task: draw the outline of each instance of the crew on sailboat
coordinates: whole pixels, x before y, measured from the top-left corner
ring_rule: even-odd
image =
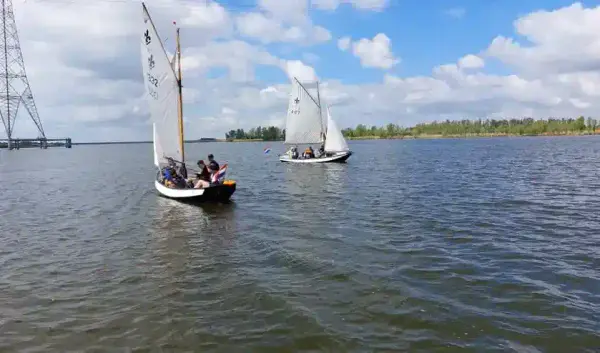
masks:
[[[197,164],[200,169],[200,173],[196,173],[196,180],[193,184],[193,188],[202,188],[210,186],[210,182],[211,174],[208,169],[203,160],[198,160]]]
[[[208,182],[210,179],[211,174],[208,169],[203,160],[199,160],[197,163],[197,164],[200,169],[200,173],[196,173],[196,175],[197,179],[204,180]]]
[[[292,146],[286,153],[290,158],[294,159],[298,159],[299,155],[298,151],[297,146]]]
[[[321,144],[321,145],[318,151],[319,154],[318,157],[324,157],[325,155],[325,151],[324,144]]]
[[[220,167],[218,163],[214,158],[213,154],[209,154],[208,157],[209,162],[208,166],[204,164],[204,160],[199,160],[197,163],[201,169],[201,173],[196,173],[197,179],[193,184],[193,188],[205,188],[210,186],[215,183],[220,183],[217,181],[213,182],[214,175],[220,172]]]
[[[314,151],[310,145],[304,152],[303,154],[303,158],[313,158],[314,156]]]
[[[214,158],[213,154],[209,154],[208,158],[210,162],[207,166],[202,159],[197,162],[200,172],[196,173],[196,178],[187,179],[187,170],[184,163],[179,168],[173,159],[167,157],[168,165],[162,169],[161,174],[160,182],[168,187],[177,188],[203,188],[208,187],[214,184],[220,184],[220,180],[224,175],[225,171],[221,169],[218,163]],[[215,174],[219,174],[217,179],[215,178]],[[226,169],[225,165],[222,169]]]
[[[169,165],[163,169],[162,174],[162,181],[165,186],[170,187],[186,187],[186,179],[179,175],[177,171],[173,166]]]
[[[212,173],[210,174],[215,173],[220,169],[220,167],[218,163],[214,158],[213,154],[209,154],[208,157],[209,163],[208,168],[211,172]]]

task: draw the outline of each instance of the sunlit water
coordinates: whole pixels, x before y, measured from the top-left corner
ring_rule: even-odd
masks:
[[[152,145],[75,146],[71,149],[0,151],[0,351],[15,352],[135,351],[174,352],[360,352],[389,351],[432,352],[597,352],[600,346],[600,182],[599,175],[600,137],[574,138],[519,138],[350,142],[354,155],[342,165],[291,165],[279,163],[276,155],[284,150],[281,143],[206,143],[189,145],[186,152],[191,161],[213,152],[220,163],[229,163],[229,177],[239,182],[231,204],[194,207],[158,197],[153,187]],[[271,154],[262,154],[266,146],[273,148]]]

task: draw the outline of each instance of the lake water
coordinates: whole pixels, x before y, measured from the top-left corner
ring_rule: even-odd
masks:
[[[596,137],[517,138],[373,141],[351,141],[354,154],[345,165],[291,165],[279,163],[276,155],[285,149],[281,143],[204,143],[187,145],[187,158],[192,161],[213,152],[219,163],[229,163],[229,177],[239,182],[231,204],[191,206],[158,197],[153,187],[152,145],[144,144],[0,151],[0,351],[13,352],[402,352],[597,352],[600,346],[600,138]],[[271,154],[262,154],[266,146],[273,148]]]

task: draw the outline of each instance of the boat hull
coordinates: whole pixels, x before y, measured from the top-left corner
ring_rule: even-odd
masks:
[[[297,159],[293,159],[286,155],[280,156],[280,161],[282,162],[303,164],[324,163],[344,163],[352,154],[351,150],[346,152],[341,152],[337,153],[332,156],[322,157],[317,158]]]
[[[228,184],[222,184],[200,189],[187,188],[183,189],[179,188],[170,188],[163,185],[155,179],[155,187],[161,196],[180,201],[190,203],[213,202],[227,202],[236,190],[236,183]]]

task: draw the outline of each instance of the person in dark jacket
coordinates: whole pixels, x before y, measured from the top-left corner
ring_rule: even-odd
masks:
[[[199,160],[197,163],[197,164],[201,171],[200,173],[196,173],[197,178],[201,180],[210,181],[210,173],[208,170],[208,169],[203,160]]]
[[[219,169],[220,167],[218,163],[214,158],[213,154],[209,154],[208,157],[209,162],[208,167],[210,173],[216,173]]]

